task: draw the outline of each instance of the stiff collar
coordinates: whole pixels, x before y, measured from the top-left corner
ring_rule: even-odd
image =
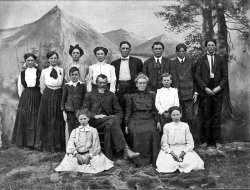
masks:
[[[121,57],[121,60],[124,61],[125,60],[129,60],[130,57],[128,56],[126,57]]]
[[[185,62],[185,57],[182,59],[177,56],[177,58],[181,64],[182,61]]]
[[[78,80],[79,81],[74,83],[71,81],[65,84],[72,86],[75,86],[75,88],[78,83],[83,84],[83,82]]]
[[[158,58],[157,57],[154,56],[155,62],[157,62],[157,59],[159,59],[159,62],[162,63],[162,56]]]

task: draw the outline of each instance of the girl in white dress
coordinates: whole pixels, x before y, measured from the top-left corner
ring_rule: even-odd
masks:
[[[169,123],[164,126],[164,133],[162,137],[161,144],[161,149],[156,162],[157,170],[159,172],[166,173],[170,173],[176,171],[177,169],[181,172],[187,173],[193,170],[197,170],[204,169],[204,163],[197,153],[193,150],[194,146],[194,143],[192,135],[190,132],[188,124],[180,121],[181,117],[181,109],[176,106],[169,108],[170,115],[174,122]]]
[[[98,133],[96,129],[88,125],[89,119],[89,113],[85,110],[77,110],[77,117],[79,121],[80,126],[72,131],[67,145],[66,154],[64,158],[60,164],[55,170],[58,172],[63,171],[72,171],[84,173],[98,173],[111,168],[114,166],[113,162],[106,157],[101,151],[101,148]]]

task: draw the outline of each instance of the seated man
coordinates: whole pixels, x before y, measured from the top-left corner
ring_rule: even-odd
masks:
[[[104,144],[105,154],[107,157],[112,159],[112,146],[111,142],[113,141],[117,152],[124,150],[124,158],[133,158],[139,156],[139,153],[135,153],[129,148],[125,139],[122,132],[120,124],[121,124],[123,116],[122,110],[118,102],[118,100],[115,94],[106,89],[107,83],[107,78],[104,74],[99,74],[96,79],[97,88],[86,94],[83,105],[83,109],[86,109],[90,111],[91,125],[97,129],[104,129]]]

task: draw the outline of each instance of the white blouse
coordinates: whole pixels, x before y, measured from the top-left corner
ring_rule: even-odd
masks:
[[[69,154],[73,154],[75,157],[75,154],[79,152],[82,153],[89,151],[89,155],[91,158],[97,155],[101,150],[100,142],[98,133],[96,129],[88,125],[86,126],[80,126],[72,131],[67,145],[67,150],[65,151]]]
[[[25,71],[25,82],[27,83],[27,87],[34,87],[36,85],[36,81],[37,75],[36,76],[37,69],[33,67],[31,68],[27,68]],[[20,97],[24,89],[24,87],[21,82],[21,74],[19,74],[18,81],[18,93],[19,97]]]
[[[193,138],[188,125],[187,123],[182,122],[174,123],[176,122],[173,122],[165,124],[163,131],[163,135],[161,141],[161,149],[166,152],[169,153],[173,150],[171,150],[171,145],[185,145],[185,147],[183,150],[184,152],[188,152],[192,151],[194,147],[194,143]]]
[[[110,91],[114,93],[115,93],[116,78],[115,71],[115,67],[111,65],[104,62],[99,62],[95,64],[90,66],[89,69],[89,78],[87,86],[87,90],[89,93],[92,89],[92,84],[96,84],[96,79],[98,75],[103,74],[107,76],[108,83],[110,83]]]
[[[46,86],[47,87],[54,90],[61,88],[63,83],[64,75],[64,70],[58,66],[52,67],[53,66],[49,66],[48,68],[42,70],[40,80],[40,89],[42,94],[44,90]],[[53,67],[57,71],[58,77],[57,79],[50,77],[50,74],[52,70]]]
[[[155,103],[155,105],[159,113],[160,114],[161,114],[166,111],[168,111],[170,107],[177,106],[179,106],[179,102],[178,91],[176,88],[169,87],[171,88],[166,88],[162,87],[162,88],[157,90],[156,98]]]

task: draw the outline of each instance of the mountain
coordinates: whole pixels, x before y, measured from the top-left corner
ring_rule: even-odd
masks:
[[[157,41],[159,41],[163,43],[165,47],[165,49],[163,53],[164,56],[169,56],[175,53],[175,48],[178,43],[180,43],[180,42],[170,37],[166,34],[162,34],[162,35],[155,37],[145,42],[144,43],[139,45],[132,49],[131,54],[138,55],[145,55],[147,56],[152,55],[152,44]]]
[[[71,60],[70,56],[68,52],[70,45],[80,44],[84,51],[83,61],[87,64],[93,64],[96,60],[92,50],[97,46],[102,46],[106,47],[110,50],[110,55],[116,56],[119,48],[111,42],[100,33],[95,30],[91,25],[77,18],[68,15],[57,6],[55,6],[46,14],[36,21],[19,27],[8,29],[4,29],[0,30],[0,73],[3,77],[10,76],[17,77],[17,73],[20,69],[24,54],[31,51],[36,52],[43,64],[47,61],[45,57],[46,53],[49,49],[55,49],[59,53],[59,57],[62,63],[62,66],[69,64]]]
[[[135,34],[131,32],[129,32],[123,29],[118,29],[120,30],[115,30],[104,33],[103,34],[106,38],[113,42],[115,45],[119,46],[120,42],[123,41],[129,41],[131,43],[132,47],[132,48],[147,41],[147,40],[144,36],[140,36]]]

